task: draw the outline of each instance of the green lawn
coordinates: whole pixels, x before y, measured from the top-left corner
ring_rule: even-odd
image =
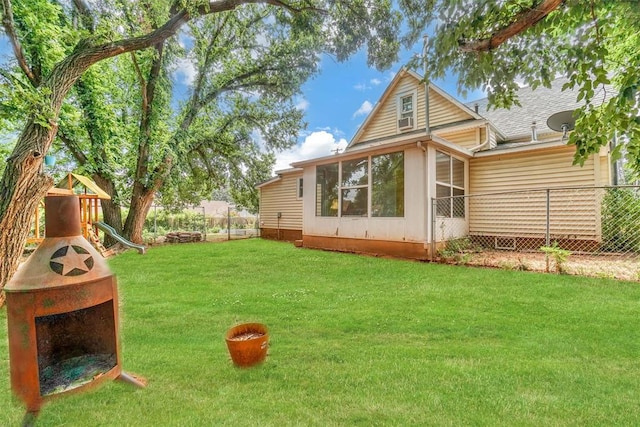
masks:
[[[319,426],[496,425],[640,425],[640,284],[612,280],[439,265],[298,249],[289,244],[254,239],[213,244],[190,244],[153,248],[143,257],[131,250],[109,262],[118,276],[121,297],[122,345],[125,370],[148,378],[148,388],[137,389],[113,381],[91,392],[57,399],[43,407],[37,426],[268,426],[315,425]],[[270,328],[270,353],[264,365],[244,370],[232,367],[223,339],[227,328],[245,320],[263,322]],[[19,425],[23,415],[21,403],[10,395],[6,330],[6,310],[0,311],[0,426]]]

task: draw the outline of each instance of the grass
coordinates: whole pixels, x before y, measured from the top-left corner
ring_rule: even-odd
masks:
[[[640,284],[592,278],[448,266],[298,249],[288,244],[253,239],[214,244],[189,244],[154,248],[142,257],[131,250],[109,262],[118,276],[121,298],[121,335],[125,370],[148,378],[148,388],[139,390],[114,381],[90,392],[64,397],[46,404],[38,419],[37,426],[278,426],[519,425],[640,425],[640,374]],[[223,339],[226,329],[245,320],[263,322],[270,328],[270,353],[264,365],[245,370],[232,367]],[[0,334],[0,426],[19,425],[23,415],[21,403],[10,395],[6,327]],[[6,325],[6,310],[2,310],[0,320]]]

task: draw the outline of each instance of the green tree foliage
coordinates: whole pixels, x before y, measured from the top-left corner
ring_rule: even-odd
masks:
[[[640,221],[640,197],[638,193],[638,189],[633,187],[608,188],[602,200],[602,212],[601,219],[603,250],[613,252],[629,252],[640,253],[640,228],[638,228],[638,221]]]
[[[582,164],[592,154],[611,141],[616,133],[624,135],[625,145],[617,148],[614,155],[619,156],[624,150],[630,165],[639,173],[640,169],[640,51],[640,6],[637,0],[604,1],[600,0],[520,0],[471,2],[464,0],[452,0],[440,2],[429,1],[425,7],[429,12],[428,20],[436,23],[435,36],[430,47],[428,70],[431,78],[440,78],[449,70],[459,75],[459,89],[463,92],[468,88],[484,88],[494,106],[508,107],[518,103],[514,95],[520,81],[533,87],[546,86],[559,74],[569,78],[565,89],[577,89],[577,100],[586,103],[575,115],[578,120],[568,143],[576,145],[575,163]],[[603,91],[610,82],[616,88],[616,93]]]
[[[212,92],[203,84],[205,90],[188,101],[189,106],[178,115],[166,115],[166,98],[154,88],[165,88],[168,65],[174,53],[170,45],[189,22],[195,23],[192,31],[210,33],[203,16],[219,18],[229,14],[239,22],[256,11],[262,13],[262,25],[274,25],[274,32],[264,31],[270,41],[288,40],[286,49],[313,50],[307,58],[312,64],[318,51],[330,52],[340,61],[362,48],[367,48],[369,65],[384,69],[396,60],[401,42],[409,46],[425,23],[425,11],[419,0],[403,1],[400,6],[412,16],[404,27],[401,11],[394,9],[390,0],[218,0],[187,2],[160,1],[138,3],[116,0],[59,2],[43,0],[2,0],[3,28],[13,50],[16,61],[0,73],[0,97],[12,105],[1,108],[0,119],[16,121],[22,130],[0,180],[0,288],[15,270],[21,248],[27,236],[30,214],[52,183],[52,178],[41,171],[43,155],[49,151],[56,138],[76,148],[73,156],[85,155],[93,172],[113,173],[112,162],[122,167],[136,157],[134,173],[131,177],[132,211],[144,212],[151,204],[149,197],[175,171],[174,164],[195,159],[192,149],[211,135],[189,132],[190,125],[204,122],[204,115],[217,113],[209,107],[209,97],[236,99],[243,96],[243,102],[282,102],[287,94],[269,86],[277,85],[279,69],[269,66],[253,77],[267,77],[261,89],[244,87],[244,93],[230,93],[221,86]],[[103,117],[102,93],[118,108],[119,97],[112,84],[86,73],[93,66],[115,67],[119,79],[130,79],[114,58],[125,54],[130,56],[139,85],[138,99],[130,91],[116,119],[112,116],[99,128],[102,136],[92,136],[86,123]],[[269,145],[270,135],[290,135],[289,116],[275,121],[283,125],[267,125],[265,113],[252,110],[249,116],[231,122],[246,129],[225,132],[223,140],[235,137],[244,141],[252,114],[261,118],[253,127]],[[194,50],[199,70],[210,72],[219,64],[211,60],[224,45],[209,49],[205,43]],[[240,72],[246,55],[259,61],[258,51],[266,47],[255,40],[244,48],[246,53],[234,52]],[[138,155],[130,157],[131,149],[120,144],[100,146],[97,141],[117,141],[122,131],[127,138],[138,132],[134,145]],[[220,79],[202,78],[202,83],[217,82],[242,85],[241,81],[229,80],[226,67]],[[141,231],[142,221],[126,219],[132,236]],[[232,103],[214,107],[230,116],[239,109]],[[270,46],[270,56],[275,62],[285,46]],[[289,69],[288,77],[297,78],[296,64]],[[291,95],[299,82],[295,80],[288,90]],[[136,112],[136,100],[144,111]],[[239,165],[238,170],[248,170],[248,165]],[[408,28],[406,37],[402,36],[402,28]]]

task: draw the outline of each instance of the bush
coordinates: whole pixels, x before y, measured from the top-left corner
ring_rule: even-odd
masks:
[[[474,245],[468,237],[464,237],[462,238],[454,239],[447,241],[445,248],[438,251],[439,257],[448,262],[453,262],[457,264],[466,264],[472,259],[472,253],[480,252],[480,249]]]
[[[543,246],[539,249],[546,254],[548,260],[549,257],[553,257],[554,261],[555,261],[556,273],[565,273],[565,269],[564,266],[572,252],[561,248],[556,241],[550,246]],[[549,272],[549,266],[547,261],[547,272]]]
[[[602,203],[602,250],[612,252],[640,252],[640,199],[637,188],[609,188],[604,196]]]

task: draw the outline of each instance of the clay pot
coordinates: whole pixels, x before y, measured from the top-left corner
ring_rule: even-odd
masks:
[[[258,323],[244,323],[236,326],[228,330],[225,339],[231,357],[234,364],[239,367],[250,367],[263,362],[266,358],[269,338],[268,331],[265,325]]]

